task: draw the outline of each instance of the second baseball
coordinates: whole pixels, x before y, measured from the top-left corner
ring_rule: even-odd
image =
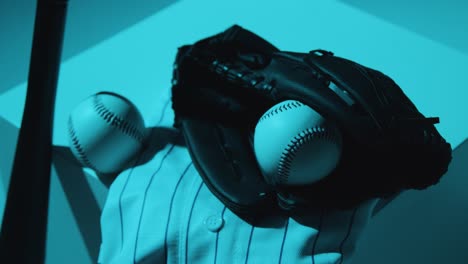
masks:
[[[104,174],[117,173],[129,166],[129,162],[134,159],[144,146],[148,132],[144,125],[143,118],[135,105],[126,98],[118,94],[111,92],[100,92],[89,97],[82,101],[71,113],[68,122],[70,148],[75,157],[80,161],[83,166],[93,169],[95,172]]]
[[[342,151],[342,139],[340,131],[332,121],[326,119],[312,108],[296,100],[286,100],[273,106],[259,119],[254,132],[254,150],[257,161],[266,182],[273,185],[302,185],[311,184],[324,178],[334,170],[339,162]]]

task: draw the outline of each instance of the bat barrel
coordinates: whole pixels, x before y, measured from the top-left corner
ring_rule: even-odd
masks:
[[[44,263],[47,227],[47,222],[51,167],[53,122],[57,82],[59,73],[68,1],[38,0],[37,2],[33,41],[30,62],[26,99],[21,126],[19,133],[14,161],[0,235],[0,260],[12,260],[16,263]]]

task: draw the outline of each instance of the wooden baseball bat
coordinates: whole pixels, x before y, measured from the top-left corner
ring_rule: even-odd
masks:
[[[1,230],[0,237],[0,262],[5,261],[15,263],[45,263],[45,251],[51,166],[53,125],[56,91],[60,65],[68,0],[38,0],[37,2],[31,55],[30,60],[26,100],[15,155]]]

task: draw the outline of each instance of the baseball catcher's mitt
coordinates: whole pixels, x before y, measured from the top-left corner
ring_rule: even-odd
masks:
[[[343,209],[350,208],[369,198],[384,198],[406,189],[424,189],[437,183],[446,171],[451,160],[451,147],[438,132],[434,125],[439,122],[439,118],[427,118],[422,115],[394,81],[383,73],[346,59],[334,56],[330,51],[318,50],[302,53],[281,51],[257,35],[235,24],[223,32],[179,48],[173,70],[172,102],[175,113],[174,127],[182,129],[191,156],[197,169],[210,190],[233,211],[239,213],[258,213],[265,209],[271,210],[280,208],[292,210],[320,207]],[[277,103],[289,99],[299,101],[311,107],[323,116],[336,122],[343,133],[343,154],[337,168],[327,177],[311,185],[296,187],[272,186],[264,182],[253,152],[252,133],[258,120],[265,111]]]

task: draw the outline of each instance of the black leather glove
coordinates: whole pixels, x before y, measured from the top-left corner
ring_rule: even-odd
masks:
[[[439,122],[439,118],[427,118],[421,114],[400,88],[392,79],[380,72],[322,50],[314,50],[308,53],[302,53],[281,51],[265,40],[240,26],[234,25],[223,32],[179,48],[174,67],[172,98],[175,114],[174,127],[180,128],[184,134],[193,161],[203,179],[212,192],[232,210],[236,212],[257,213],[264,209],[271,210],[280,207],[287,210],[304,209],[309,207],[350,208],[369,198],[383,198],[406,189],[423,189],[436,183],[447,170],[451,159],[451,147],[438,132],[434,125]],[[343,135],[343,154],[337,168],[328,176],[316,183],[305,186],[271,186],[264,182],[253,152],[252,133],[258,120],[264,112],[274,105],[285,100],[297,100],[309,106],[338,125]]]

